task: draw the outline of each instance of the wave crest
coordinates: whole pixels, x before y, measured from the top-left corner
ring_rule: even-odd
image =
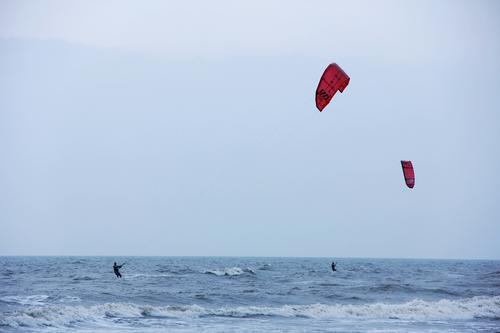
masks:
[[[36,306],[45,304],[45,301],[50,297],[47,295],[35,295],[21,296],[17,295],[19,296],[8,296],[0,297],[0,301],[7,303],[14,303],[22,305],[27,305]]]
[[[218,269],[210,270],[206,270],[202,272],[205,274],[210,274],[218,276],[235,276],[242,275],[246,273],[254,275],[255,274],[256,274],[254,270],[250,268],[231,267],[229,268]]]
[[[0,319],[0,326],[21,327],[67,327],[82,324],[106,325],[107,321],[117,318],[142,318],[146,317],[167,318],[184,318],[223,317],[244,318],[265,316],[276,317],[291,317],[315,319],[342,319],[357,318],[381,320],[394,319],[421,321],[434,320],[466,320],[476,318],[486,318],[495,319],[500,318],[500,296],[480,296],[461,300],[449,300],[445,299],[435,302],[416,300],[400,304],[392,304],[378,303],[358,305],[334,304],[286,305],[279,307],[253,306],[210,308],[202,307],[197,305],[177,306],[149,306],[125,303],[109,303],[91,306],[71,306],[67,305],[39,307],[4,314]]]

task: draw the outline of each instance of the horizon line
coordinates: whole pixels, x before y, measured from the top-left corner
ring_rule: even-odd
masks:
[[[141,258],[150,257],[181,258],[210,258],[208,257],[217,258],[292,258],[331,259],[335,258],[336,260],[343,259],[361,259],[384,260],[452,260],[475,261],[500,261],[500,258],[468,258],[446,257],[382,257],[344,256],[334,257],[336,256],[280,256],[272,255],[268,256],[256,255],[184,255],[134,255],[112,254],[84,255],[77,255],[73,254],[67,255],[63,255],[47,254],[49,255],[39,254],[35,255],[31,254],[0,254],[0,258],[3,257],[122,257],[137,257]]]

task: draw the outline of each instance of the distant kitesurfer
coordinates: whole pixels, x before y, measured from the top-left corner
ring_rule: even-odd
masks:
[[[336,270],[336,266],[335,262],[332,262],[331,267],[333,272],[337,271]]]
[[[121,265],[117,265],[117,264],[115,261],[113,267],[114,272],[118,278],[121,278],[122,276],[120,272],[119,273],[119,269],[126,263],[124,263]]]

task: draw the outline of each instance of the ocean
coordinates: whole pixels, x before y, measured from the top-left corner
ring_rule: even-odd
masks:
[[[0,257],[0,332],[274,332],[500,332],[500,261],[333,258],[337,263],[337,272],[331,272],[331,258],[197,257]],[[114,261],[125,264],[121,270],[123,278],[115,278],[112,267]]]

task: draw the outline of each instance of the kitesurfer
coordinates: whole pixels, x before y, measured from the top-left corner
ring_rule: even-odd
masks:
[[[332,262],[331,267],[333,272],[337,271],[336,270],[336,266],[335,262]]]
[[[115,261],[113,267],[114,272],[118,278],[121,278],[122,276],[119,270],[125,263],[124,263],[121,265],[117,265],[117,264]]]

